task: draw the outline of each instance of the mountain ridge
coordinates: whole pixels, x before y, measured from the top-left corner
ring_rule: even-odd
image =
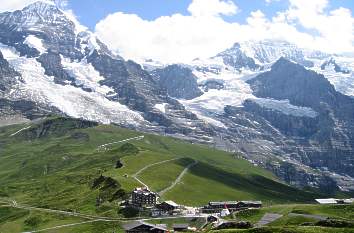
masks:
[[[189,64],[180,64],[169,66],[165,64],[155,67],[153,61],[140,65],[133,61],[128,61],[111,51],[92,33],[86,30],[62,11],[53,5],[37,2],[20,11],[0,13],[0,50],[4,56],[0,71],[7,69],[6,62],[18,73],[3,73],[0,80],[2,87],[0,98],[6,104],[2,105],[1,112],[12,111],[25,118],[33,119],[54,114],[64,115],[108,124],[113,123],[135,129],[182,138],[195,142],[204,143],[225,150],[242,152],[246,158],[259,166],[267,168],[289,183],[301,187],[312,186],[348,190],[354,190],[354,175],[350,172],[354,165],[352,156],[354,149],[352,119],[352,97],[348,96],[354,88],[338,81],[343,75],[345,83],[351,81],[352,63],[349,58],[336,57],[336,62],[351,73],[340,73],[330,69],[321,69],[324,60],[330,55],[306,52],[288,43],[272,41],[241,43],[211,58],[195,60]],[[302,92],[301,102],[295,90],[301,90],[307,87],[307,79],[297,82],[290,82],[300,72],[305,77],[312,77],[314,71],[323,75],[312,82],[311,87],[324,86],[323,91],[314,92],[310,91]],[[283,67],[282,72],[290,81],[283,84],[284,79],[276,79],[278,66]],[[275,82],[263,86],[266,75],[270,73]],[[257,90],[263,87],[268,93],[277,91],[280,95],[261,94]],[[332,166],[333,159],[338,159],[343,162],[344,166]],[[6,80],[14,81],[19,73],[21,81],[9,84]],[[327,95],[325,107],[321,105],[323,95]],[[318,138],[314,141],[308,135],[317,134]],[[22,103],[20,109],[14,102]],[[330,84],[330,97],[327,93]],[[293,67],[293,61],[299,65]],[[23,108],[29,102],[29,108]],[[294,175],[289,177],[290,170]],[[184,83],[180,80],[190,80]],[[256,81],[262,84],[257,86]]]

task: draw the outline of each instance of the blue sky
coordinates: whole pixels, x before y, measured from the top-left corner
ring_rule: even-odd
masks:
[[[166,16],[178,13],[185,15],[189,15],[187,9],[192,0],[69,0],[69,8],[72,9],[79,19],[82,24],[93,30],[98,22],[103,19],[108,15],[117,12],[121,12],[138,15],[145,20],[153,20],[161,16]],[[232,0],[239,8],[239,12],[233,16],[225,16],[223,17],[226,21],[244,23],[251,12],[260,9],[268,17],[273,17],[276,13],[287,9],[289,4],[287,0],[282,0],[268,3],[264,0]],[[331,0],[329,10],[334,8],[343,7],[351,9],[353,12],[354,6],[354,0]]]
[[[205,58],[213,56],[239,42],[267,40],[280,40],[288,42],[303,48],[309,48],[331,53],[349,52],[354,54],[354,0],[3,0],[0,5],[0,12],[18,10],[36,1],[55,2],[67,13],[77,18],[80,23],[89,29],[104,43],[111,49],[127,59],[139,60],[152,59],[160,61],[177,62],[187,62],[197,58]]]
[[[354,0],[54,0],[70,13],[74,13],[80,23],[88,27],[103,42],[111,49],[126,58],[136,60],[153,59],[162,61],[179,62],[187,62],[196,58],[204,58],[212,56],[228,48],[237,42],[256,41],[268,39],[273,40],[283,40],[303,48],[313,49],[329,53],[354,53]],[[5,0],[0,3],[0,11],[13,11],[39,0]]]

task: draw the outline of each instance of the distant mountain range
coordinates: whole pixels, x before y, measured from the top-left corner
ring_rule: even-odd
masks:
[[[189,64],[166,64],[149,60],[141,64],[125,60],[110,50],[94,35],[53,4],[39,1],[30,5],[20,11],[0,13],[0,125],[24,122],[51,115],[63,115],[107,124],[112,123],[139,130],[174,136],[239,153],[257,166],[265,167],[287,182],[300,187],[313,186],[327,191],[354,190],[354,57],[305,50],[283,41],[254,41],[237,43],[231,48],[208,59],[196,59]]]

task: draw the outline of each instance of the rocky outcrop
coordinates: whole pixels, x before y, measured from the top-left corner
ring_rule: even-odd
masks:
[[[343,68],[337,64],[334,58],[330,58],[329,60],[324,62],[321,66],[321,70],[325,70],[327,67],[332,66],[333,66],[334,71],[338,73],[348,74],[351,72],[347,69]]]
[[[76,80],[68,74],[63,68],[61,64],[61,58],[59,54],[51,51],[46,52],[48,53],[43,54],[39,57],[37,59],[45,70],[45,74],[49,76],[53,76],[54,77],[54,81],[55,83],[64,85],[68,83],[72,83]]]
[[[222,81],[212,80],[211,81],[207,81],[203,84],[201,86],[205,92],[207,92],[212,89],[221,90],[225,88],[225,86],[223,82]]]
[[[22,76],[11,67],[6,59],[4,59],[3,55],[0,50],[0,92],[2,92],[9,88],[15,83],[16,83],[16,77],[19,77]]]
[[[241,47],[239,43],[235,43],[233,47],[221,53],[216,56],[222,58],[224,64],[228,65],[236,69],[237,70],[246,69],[255,70],[260,68],[260,65],[256,64],[254,59],[250,57],[248,57],[243,51],[242,53]]]
[[[152,74],[156,79],[161,87],[161,88],[166,89],[169,96],[180,99],[192,99],[198,97],[202,95],[202,91],[198,88],[197,79],[193,73],[191,69],[178,65],[171,65],[161,69],[157,69],[152,72]]]
[[[297,63],[303,66],[308,67],[313,67],[314,63],[311,61],[306,59],[302,49],[299,48],[295,45],[289,43],[285,41],[277,40],[263,40],[261,41],[251,41],[242,43],[241,47],[245,49],[249,55],[262,64],[268,64],[276,62],[279,58],[283,57],[289,60]]]
[[[301,117],[290,115],[285,114],[279,111],[272,109],[268,109],[261,106],[251,100],[246,100],[244,103],[244,109],[249,112],[257,115],[263,118],[269,122],[273,126],[281,131],[283,135],[298,137],[309,138],[315,134],[319,129],[319,117]]]
[[[23,131],[16,136],[23,137],[29,140],[34,140],[32,139],[54,136],[63,136],[67,133],[75,129],[81,129],[93,127],[98,125],[98,123],[83,120],[77,119],[73,119],[62,117],[55,117],[57,118],[47,119],[40,122],[30,128]]]
[[[282,58],[278,62],[273,65],[271,71],[262,74],[255,78],[248,81],[257,97],[279,99],[288,99],[293,105],[309,107],[317,111],[320,114],[315,118],[294,119],[284,115],[279,118],[279,112],[266,110],[246,102],[246,110],[264,118],[273,126],[296,142],[296,148],[288,145],[284,148],[297,154],[302,163],[313,168],[333,171],[340,174],[346,174],[354,177],[353,169],[354,165],[352,152],[354,147],[354,130],[353,126],[354,106],[354,99],[337,92],[324,76],[308,70],[299,65]]]
[[[2,13],[0,16],[0,42],[4,44],[9,44],[15,47],[18,52],[23,56],[35,57],[39,56],[39,50],[30,47],[24,42],[28,35],[34,35],[38,38],[43,40],[46,44],[47,48],[55,52],[63,54],[67,57],[74,59],[76,59],[83,56],[76,46],[75,24],[71,21],[68,21],[64,13],[53,4],[52,4],[39,1],[26,7],[20,11]]]

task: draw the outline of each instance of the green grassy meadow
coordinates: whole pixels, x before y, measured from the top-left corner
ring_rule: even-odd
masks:
[[[313,199],[325,196],[308,191],[303,191],[289,186],[277,179],[272,173],[250,163],[230,153],[183,141],[174,138],[142,133],[112,125],[99,125],[78,120],[52,117],[29,125],[25,124],[4,127],[0,127],[0,200],[10,201],[15,200],[21,204],[26,204],[30,206],[78,212],[88,214],[112,217],[124,217],[120,211],[119,202],[127,198],[130,192],[137,186],[141,186],[133,177],[139,170],[151,164],[167,160],[176,159],[169,162],[150,167],[140,173],[138,177],[154,191],[158,192],[171,185],[183,170],[194,161],[199,161],[196,165],[192,167],[175,187],[160,198],[167,200],[172,200],[181,204],[197,206],[206,205],[209,201],[228,200],[262,200],[266,206],[277,204],[304,203],[313,203]],[[30,229],[25,228],[24,222],[32,213],[24,213],[19,210],[4,214],[9,208],[0,206],[1,219],[0,226],[0,232],[19,232]],[[135,137],[144,135],[144,139],[111,145],[108,150],[98,149],[100,145]],[[48,221],[39,221],[41,229],[53,224],[59,225],[63,222],[77,221],[74,219],[58,220],[51,216]],[[14,135],[17,131],[29,126],[31,127]],[[123,166],[117,169],[118,160]],[[101,224],[111,225],[107,223],[96,223],[90,225]],[[76,227],[84,229],[87,225]],[[13,217],[3,218],[9,215]]]

